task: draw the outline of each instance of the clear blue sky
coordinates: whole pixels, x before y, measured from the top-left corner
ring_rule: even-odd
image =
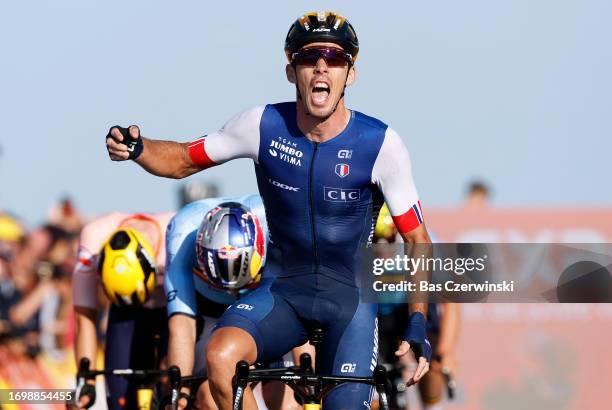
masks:
[[[457,204],[468,181],[479,176],[493,186],[497,205],[611,205],[610,172],[612,117],[612,4],[609,0],[569,1],[562,0],[361,2],[279,1],[254,2],[49,0],[4,2],[0,9],[0,41],[2,53],[0,68],[0,147],[0,207],[16,212],[31,224],[42,221],[49,206],[65,193],[73,196],[79,209],[89,215],[115,210],[155,211],[175,208],[178,182],[150,176],[133,163],[113,163],[107,158],[103,139],[110,125],[139,123],[145,136],[184,141],[219,128],[231,115],[250,106],[292,99],[295,92],[284,76],[283,41],[290,23],[304,11],[329,8],[344,13],[354,25],[361,41],[357,83],[348,91],[347,106],[385,120],[402,135],[411,152],[415,178],[424,206]],[[192,177],[219,182],[223,194],[240,194],[257,190],[251,162],[242,159]]]

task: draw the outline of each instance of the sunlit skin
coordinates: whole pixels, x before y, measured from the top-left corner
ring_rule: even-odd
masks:
[[[355,65],[340,67],[329,67],[322,57],[315,66],[298,65],[295,67],[290,64],[285,65],[287,78],[292,84],[296,84],[299,94],[296,89],[297,113],[297,122],[298,126],[308,139],[317,142],[323,142],[332,138],[340,133],[348,124],[350,117],[350,112],[344,105],[344,97],[340,98],[344,90],[345,85],[349,86],[354,83],[356,76]],[[336,48],[342,50],[340,46],[333,43],[322,42],[308,44],[305,48],[320,47]],[[329,88],[329,92],[315,92],[316,83],[325,83]],[[337,101],[337,106],[334,112]]]

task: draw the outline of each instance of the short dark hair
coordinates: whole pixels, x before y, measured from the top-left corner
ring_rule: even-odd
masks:
[[[479,193],[485,194],[486,195],[490,195],[490,191],[489,187],[483,182],[478,180],[471,182],[469,185],[468,194]]]

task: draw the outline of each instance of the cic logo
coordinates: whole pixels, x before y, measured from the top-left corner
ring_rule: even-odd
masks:
[[[331,202],[352,202],[360,200],[360,189],[346,189],[330,187],[324,187],[324,200]]]

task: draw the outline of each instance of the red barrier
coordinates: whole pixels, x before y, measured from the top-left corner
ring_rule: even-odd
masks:
[[[426,210],[425,219],[428,226],[441,242],[528,243],[532,242],[547,243],[579,243],[612,242],[612,208],[594,208],[574,209],[554,208],[512,209],[484,208],[480,209],[466,208],[454,208],[452,209],[436,209]]]

